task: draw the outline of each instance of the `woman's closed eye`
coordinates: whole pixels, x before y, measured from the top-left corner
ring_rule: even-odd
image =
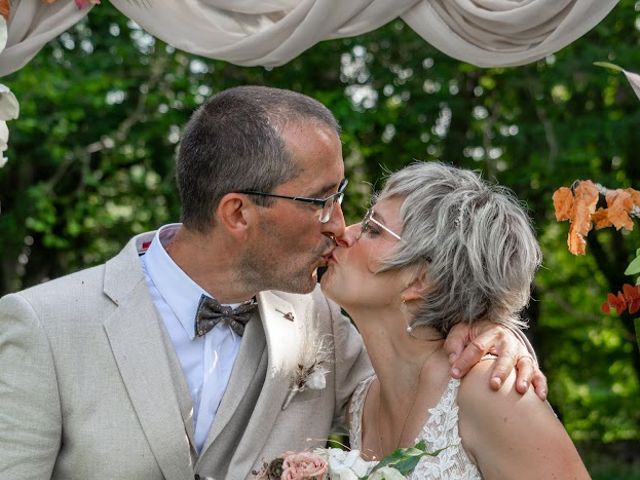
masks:
[[[381,234],[381,229],[370,222],[369,222],[361,226],[361,233],[366,235],[370,237],[376,236]]]

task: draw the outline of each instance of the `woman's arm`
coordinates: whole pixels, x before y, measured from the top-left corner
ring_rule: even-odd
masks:
[[[547,389],[546,378],[539,368],[535,357],[535,353],[529,342],[521,331],[496,324],[489,321],[480,321],[472,327],[463,323],[459,323],[453,327],[446,339],[445,348],[452,366],[451,375],[455,378],[461,378],[488,353],[494,353],[497,357],[489,383],[494,390],[501,389],[511,371],[515,368],[517,377],[516,390],[521,393],[528,391],[529,385],[533,385],[537,394],[542,400],[546,399]]]
[[[486,480],[525,479],[590,479],[589,475],[576,449],[564,428],[548,404],[539,400],[532,389],[520,396],[514,389],[515,376],[512,372],[506,379],[505,388],[495,391],[490,389],[487,383],[493,367],[493,361],[481,361],[462,381],[458,397],[460,434],[464,448],[473,457]]]

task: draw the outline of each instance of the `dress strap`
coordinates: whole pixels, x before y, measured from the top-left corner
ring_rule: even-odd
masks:
[[[376,377],[372,375],[359,383],[352,395],[349,407],[349,436],[351,449],[361,450],[362,440],[362,420],[365,400],[370,387]]]

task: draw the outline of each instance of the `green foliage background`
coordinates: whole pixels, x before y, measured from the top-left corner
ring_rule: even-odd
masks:
[[[627,279],[622,273],[640,243],[639,233],[600,232],[590,235],[587,256],[575,258],[565,250],[568,225],[555,222],[551,197],[556,188],[587,177],[610,188],[640,187],[640,104],[623,76],[593,66],[593,61],[609,61],[640,72],[640,1],[623,0],[596,29],[555,55],[525,67],[481,69],[456,61],[433,49],[399,20],[362,37],[321,43],[281,68],[244,68],[183,53],[151,37],[106,3],[94,8],[86,20],[49,44],[28,66],[3,80],[21,100],[21,118],[12,122],[8,165],[0,170],[0,295],[100,262],[117,252],[132,235],[179,219],[179,206],[174,184],[174,156],[181,129],[197,105],[220,90],[240,84],[263,84],[301,91],[325,103],[342,123],[345,163],[351,183],[344,208],[348,221],[358,220],[385,171],[398,169],[415,159],[443,161],[483,171],[484,176],[511,187],[530,208],[546,258],[536,281],[535,300],[530,307],[531,335],[550,383],[550,400],[572,436],[583,448],[595,478],[640,478],[636,449],[640,441],[640,360],[631,318],[606,317],[598,310],[608,291],[618,290]],[[601,454],[611,452],[626,461],[600,474]]]

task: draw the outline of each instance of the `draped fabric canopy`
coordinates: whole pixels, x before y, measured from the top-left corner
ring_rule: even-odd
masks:
[[[578,38],[599,23],[619,0],[111,0],[114,6],[154,36],[184,51],[245,66],[276,66],[286,63],[319,41],[358,35],[375,29],[399,16],[427,42],[452,57],[482,67],[519,65],[529,63],[557,51]],[[51,4],[38,0],[12,0],[8,27],[7,47],[0,54],[0,77],[20,69],[48,42],[90,13],[90,8],[78,9],[72,0],[58,0]]]

